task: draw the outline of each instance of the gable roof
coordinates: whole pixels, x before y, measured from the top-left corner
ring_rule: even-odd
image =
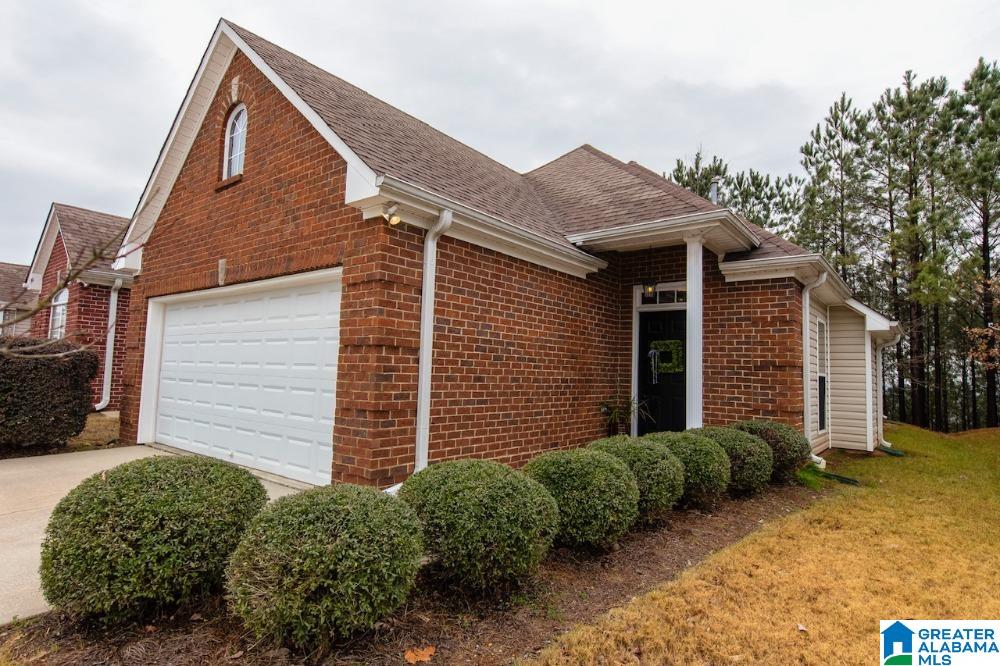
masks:
[[[26,279],[29,267],[24,265],[0,262],[0,305],[14,304],[28,306],[32,305],[37,299],[38,292],[33,290],[26,290],[23,285]]]
[[[120,245],[130,221],[124,217],[60,203],[52,203],[26,277],[26,282],[32,289],[40,289],[42,277],[57,239],[61,238],[70,267],[82,268],[86,265],[86,272],[90,275],[105,275],[109,277],[130,277],[129,273],[116,270],[113,266],[115,253]]]
[[[527,179],[517,172],[302,58],[230,22],[226,23],[286,82],[373,171],[380,175],[391,175],[531,231],[565,243],[552,212]]]
[[[53,213],[59,226],[69,259],[70,265],[78,265],[92,260],[96,251],[107,248],[90,266],[90,270],[113,271],[112,264],[114,252],[120,244],[129,223],[129,218],[58,203],[53,203]]]

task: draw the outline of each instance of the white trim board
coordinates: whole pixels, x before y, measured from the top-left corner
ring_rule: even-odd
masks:
[[[686,311],[688,303],[652,304],[642,304],[642,285],[634,285],[632,297],[632,325],[630,379],[630,394],[633,400],[638,404],[638,347],[640,314],[644,312],[679,311]],[[687,281],[675,281],[677,282],[657,283],[657,290],[664,289],[686,289]],[[634,411],[631,416],[630,430],[631,436],[637,436],[638,430],[638,414]]]

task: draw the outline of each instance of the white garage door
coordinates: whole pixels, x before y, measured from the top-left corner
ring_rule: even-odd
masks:
[[[332,440],[339,341],[341,287],[339,281],[253,291],[239,290],[227,296],[206,292],[206,298],[166,304],[156,426],[157,442],[309,483],[327,484],[331,481]]]

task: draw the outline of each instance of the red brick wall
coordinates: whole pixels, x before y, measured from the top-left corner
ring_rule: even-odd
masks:
[[[122,413],[122,439],[134,442],[136,434],[148,297],[218,286],[218,260],[227,260],[226,284],[342,265],[344,283],[334,445],[335,480],[371,483],[386,481],[392,467],[401,461],[400,443],[412,440],[415,371],[409,360],[416,348],[415,302],[419,291],[419,259],[415,256],[417,235],[389,231],[381,220],[364,221],[359,211],[344,204],[346,163],[293,107],[242,54],[236,54],[143,252],[143,269],[133,286]],[[225,120],[234,103],[230,97],[231,81],[239,76],[238,98],[249,110],[244,174],[242,180],[219,191]],[[414,317],[412,322],[397,322],[403,311]]]
[[[66,338],[78,344],[86,345],[98,355],[98,371],[91,383],[93,404],[97,404],[101,399],[104,371],[104,355],[106,343],[110,286],[85,284],[77,281],[69,285],[66,325]],[[106,409],[115,410],[119,408],[123,394],[122,377],[125,360],[125,340],[129,316],[129,288],[119,290],[112,376],[111,399]],[[66,275],[68,259],[61,235],[57,235],[49,260],[44,271],[40,295],[49,296]],[[32,319],[31,336],[47,337],[49,332],[50,310],[45,308]]]
[[[76,340],[87,345],[98,354],[99,362],[98,372],[92,383],[94,404],[100,402],[104,378],[104,358],[108,329],[108,311],[110,300],[111,287],[103,285],[86,285],[75,283],[70,287],[70,305],[68,311],[67,331],[75,335]],[[119,289],[115,329],[113,364],[112,368],[110,401],[106,409],[119,410],[123,393],[122,378],[125,356],[125,341],[129,317],[130,290],[126,288]]]
[[[761,418],[783,422],[803,430],[802,339],[802,312],[801,285],[792,278],[725,283],[714,257],[709,263],[707,253],[704,282],[704,384],[703,417],[706,425],[724,425],[737,420]]]
[[[68,257],[60,234],[57,234],[48,262],[44,269],[39,295],[40,300],[52,296],[56,286],[65,278],[68,264]],[[47,338],[49,333],[50,314],[47,307],[37,313],[32,319],[30,335],[34,337]]]
[[[439,246],[430,446],[430,460],[464,457],[487,457],[518,466],[543,450],[579,445],[606,434],[606,423],[598,408],[601,402],[613,396],[617,388],[628,395],[627,350],[617,297],[618,281],[613,268],[583,280],[445,236]]]

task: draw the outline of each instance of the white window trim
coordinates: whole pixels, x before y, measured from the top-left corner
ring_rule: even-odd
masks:
[[[68,288],[64,287],[63,289],[56,293],[50,306],[49,323],[49,339],[62,339],[65,335],[69,295]],[[61,313],[61,319],[58,325],[58,331],[55,324],[57,311]]]
[[[226,120],[222,172],[222,180],[243,174],[245,166],[246,142],[249,129],[249,115],[245,104],[240,103],[230,111]],[[246,115],[246,126],[243,132],[243,152],[241,156],[240,171],[231,174],[229,170],[230,160],[229,150],[230,152],[231,131],[232,125],[238,115],[242,110]]]
[[[644,312],[677,311],[687,311],[687,302],[678,302],[666,304],[642,304],[642,285],[634,285],[632,303],[632,334],[630,375],[631,379],[631,394],[633,401],[638,402],[638,375],[637,371],[638,363],[639,326],[640,314]],[[687,281],[676,281],[678,282],[657,283],[656,291],[679,290],[687,290]],[[631,436],[637,436],[638,430],[638,414],[633,412],[631,416]]]
[[[817,362],[816,367],[816,386],[817,408],[816,421],[817,435],[828,434],[830,427],[830,360],[829,323],[825,317],[817,316],[816,321],[817,338],[816,345]],[[821,404],[820,406],[819,379],[821,375],[826,379],[826,389],[824,397],[825,407],[825,428],[819,429]],[[820,352],[820,324],[823,324],[824,339],[824,346],[826,353],[826,368],[822,367]]]

